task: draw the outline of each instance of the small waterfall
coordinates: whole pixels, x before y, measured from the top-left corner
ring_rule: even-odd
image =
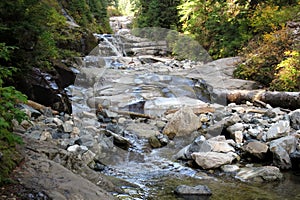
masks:
[[[62,6],[61,4],[62,9],[61,10],[63,14],[67,20],[67,24],[68,23],[72,26],[76,27],[80,27],[76,22],[67,12]]]
[[[117,39],[111,35],[109,34],[94,34],[94,36],[98,38],[100,40],[99,47],[101,46],[108,47],[111,51],[112,54],[115,54],[113,55],[103,55],[105,56],[112,56],[123,57],[124,53],[123,52],[123,48],[121,48],[119,44],[123,42],[119,41],[117,41]],[[101,53],[100,51],[100,54],[102,57]]]

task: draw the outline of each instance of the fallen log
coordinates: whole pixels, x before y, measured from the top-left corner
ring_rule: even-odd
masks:
[[[112,112],[117,113],[123,115],[128,115],[133,118],[141,118],[150,119],[154,119],[154,117],[146,114],[135,112],[128,111],[118,110],[109,110]],[[96,115],[98,115],[98,113],[101,113],[105,108],[100,104],[97,105]]]
[[[113,140],[115,144],[116,145],[120,147],[120,148],[127,149],[132,146],[132,144],[129,139],[126,138],[111,131],[106,129],[105,132],[106,135],[108,136],[112,136],[114,140]]]
[[[260,104],[260,106],[265,107],[267,103],[273,107],[279,107],[288,109],[292,110],[299,109],[300,107],[300,92],[280,92],[276,91],[256,90],[217,90],[219,91],[214,91],[218,98],[225,98],[226,96],[227,103],[234,103],[241,104],[246,102],[247,101],[258,104]]]
[[[38,103],[31,100],[28,100],[25,104],[39,111],[44,112],[42,111],[46,108],[50,108],[52,112],[52,114],[57,115],[59,114],[59,112],[55,110],[52,109],[52,108],[44,106],[44,105]]]
[[[133,118],[141,118],[150,119],[154,119],[154,117],[146,114],[134,112],[126,111],[117,110],[113,110],[113,112],[115,112],[119,114],[126,115],[128,115]]]
[[[196,114],[202,114],[211,113],[215,112],[215,108],[211,107],[196,107],[192,108],[192,109],[194,113],[194,114],[198,115]],[[177,109],[173,109],[167,110],[164,114],[166,115],[174,113],[178,111],[179,109],[179,108]]]

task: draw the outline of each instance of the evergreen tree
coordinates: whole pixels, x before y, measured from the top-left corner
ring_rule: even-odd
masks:
[[[137,16],[137,20],[135,24],[138,27],[158,27],[176,29],[179,27],[179,20],[178,16],[177,7],[180,3],[180,0],[167,0],[169,1],[163,0],[149,0],[151,1],[144,0],[140,0],[139,5]]]

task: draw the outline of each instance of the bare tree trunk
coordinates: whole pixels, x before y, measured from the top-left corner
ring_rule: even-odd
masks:
[[[238,104],[245,103],[246,101],[263,104],[263,103],[271,105],[273,107],[279,107],[288,109],[292,110],[299,109],[300,107],[300,92],[278,92],[274,91],[258,90],[227,90],[229,91],[224,90],[216,91],[216,93],[219,99],[221,97],[225,98],[226,96],[227,103],[233,103],[233,102]]]

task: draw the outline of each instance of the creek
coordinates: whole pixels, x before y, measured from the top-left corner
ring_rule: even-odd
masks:
[[[120,34],[112,35],[95,35],[99,40],[99,44],[89,55],[84,58],[78,66],[80,72],[76,79],[75,85],[68,88],[72,94],[72,103],[74,115],[80,116],[81,112],[95,112],[99,103],[110,111],[125,111],[139,113],[157,117],[164,117],[164,113],[170,109],[177,109],[184,106],[192,106],[203,105],[203,102],[214,103],[215,99],[210,86],[202,79],[189,78],[187,74],[193,73],[196,68],[204,63],[189,61],[177,61],[173,59],[157,55],[163,55],[167,47],[163,40],[152,42],[146,39],[133,36],[123,23],[115,20],[118,26],[113,29]],[[286,172],[284,181],[265,183],[250,183],[239,181],[225,173],[218,170],[205,171],[191,166],[184,162],[176,161],[173,156],[185,146],[191,143],[196,135],[185,137],[176,137],[166,146],[155,149],[149,148],[148,139],[136,134],[132,132],[126,132],[125,137],[129,139],[133,145],[125,151],[120,149],[120,152],[108,152],[103,161],[105,168],[101,173],[119,178],[128,182],[123,186],[124,194],[113,194],[119,199],[157,199],[164,200],[181,199],[172,192],[179,185],[206,185],[211,189],[213,194],[210,199],[300,199],[299,186],[300,182],[299,173],[296,177],[295,172]],[[138,51],[143,49],[142,53]]]

